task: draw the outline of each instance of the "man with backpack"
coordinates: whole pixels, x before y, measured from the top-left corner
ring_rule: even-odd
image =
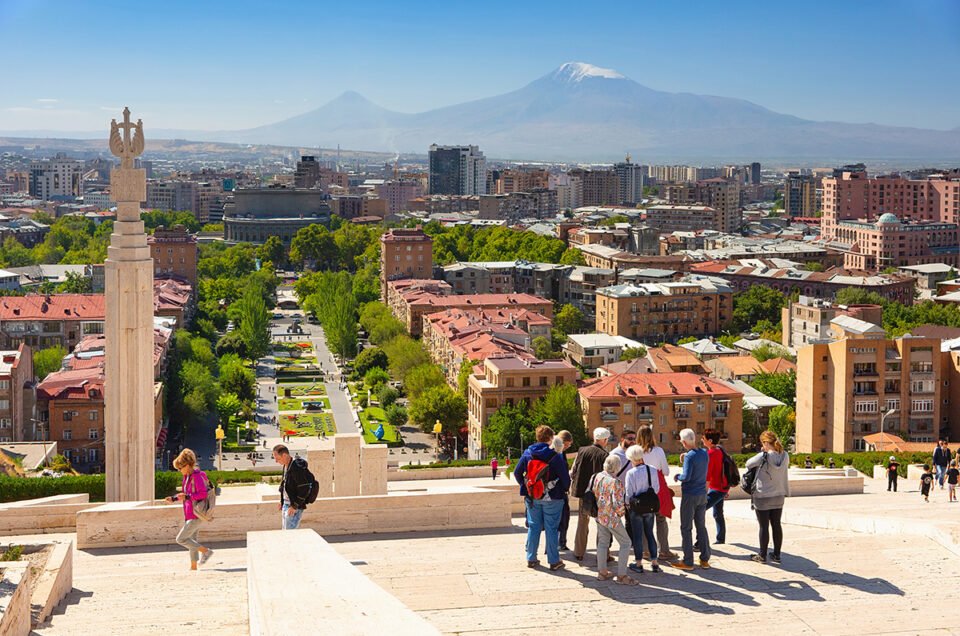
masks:
[[[291,456],[288,448],[281,444],[273,447],[273,459],[283,467],[283,474],[280,485],[281,502],[279,506],[281,513],[283,530],[297,529],[306,506],[316,500],[319,489],[319,484],[309,470],[306,460],[299,457],[295,458]]]
[[[558,544],[559,527],[565,495],[570,485],[570,478],[563,455],[554,451],[550,446],[555,433],[549,426],[539,426],[535,432],[536,442],[526,449],[517,463],[514,472],[514,477],[520,485],[520,494],[524,497],[528,530],[526,544],[527,565],[531,568],[537,567],[540,562],[536,559],[541,532],[545,532],[548,563],[551,571],[562,570],[565,564],[560,560]]]
[[[603,470],[603,466],[608,454],[606,449],[610,436],[610,431],[603,427],[596,427],[593,432],[593,444],[579,449],[571,470],[570,476],[573,487],[573,495],[581,500],[578,515],[578,523],[575,538],[574,555],[577,561],[582,561],[585,555],[591,517],[588,507],[583,505],[582,499],[594,475]]]
[[[707,510],[712,508],[717,531],[715,544],[725,544],[725,521],[723,508],[725,500],[731,487],[739,484],[739,472],[733,460],[719,444],[721,435],[720,431],[711,428],[703,431],[702,440],[708,454],[708,465],[706,481],[707,487],[707,499],[706,506]],[[698,536],[697,545],[701,545]],[[734,484],[734,476],[731,472],[736,474]]]

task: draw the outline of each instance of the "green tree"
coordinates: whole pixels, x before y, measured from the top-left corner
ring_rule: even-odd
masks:
[[[212,349],[210,342],[200,337],[193,337],[190,341],[190,359],[202,364],[212,371],[217,368],[217,361]]]
[[[22,267],[36,264],[32,251],[28,248],[24,246],[12,236],[8,236],[3,242],[2,249],[0,249],[0,264],[4,267]]]
[[[219,371],[219,382],[221,390],[235,394],[242,401],[250,401],[256,397],[256,379],[253,370],[246,367],[240,357],[232,352],[222,356],[218,361]]]
[[[582,252],[576,248],[568,248],[562,253],[559,264],[568,265],[586,266],[586,262]]]
[[[376,390],[380,387],[387,384],[390,380],[390,375],[383,369],[379,367],[375,367],[368,370],[364,376],[364,382],[365,386],[372,390]]]
[[[83,294],[92,293],[92,279],[81,275],[75,272],[67,272],[64,282],[59,285],[57,289],[57,293],[68,293]]]
[[[443,384],[428,389],[418,396],[410,401],[408,412],[410,421],[425,432],[432,432],[434,423],[439,420],[445,433],[457,434],[466,421],[467,413],[467,403],[465,398],[455,392],[447,385]]]
[[[764,343],[757,347],[752,351],[752,355],[757,361],[762,362],[776,358],[785,358],[795,362],[795,357],[784,347],[774,344],[768,344]]]
[[[848,287],[838,291],[835,296],[835,303],[843,305],[866,304],[875,304],[883,306],[888,303],[887,299],[878,293],[862,287]]]
[[[229,354],[235,354],[242,358],[247,359],[249,355],[246,344],[240,332],[235,330],[220,338],[217,342],[215,349],[217,356],[223,356]]]
[[[398,428],[406,424],[408,419],[408,415],[407,410],[403,407],[395,403],[388,406],[385,411],[388,423]]]
[[[785,305],[786,298],[781,292],[762,285],[755,285],[745,291],[735,295],[734,300],[733,321],[736,328],[741,331],[748,330],[758,322],[765,319],[773,323],[779,322],[781,318],[781,310]]]
[[[768,428],[777,435],[785,447],[793,437],[795,432],[796,415],[793,408],[787,405],[783,405],[772,408],[768,417]]]
[[[768,396],[776,399],[782,402],[786,405],[792,405],[796,397],[796,374],[793,370],[787,373],[759,373],[749,382],[750,386]]]
[[[553,350],[551,340],[543,336],[538,336],[531,341],[531,348],[535,356],[540,360],[557,359],[561,357],[560,353]]]
[[[353,362],[353,373],[355,378],[362,378],[371,368],[378,367],[385,370],[389,364],[388,358],[385,352],[379,347],[369,347],[360,352]]]
[[[647,349],[641,345],[637,347],[628,347],[623,350],[620,357],[620,361],[628,361],[646,357],[647,353]]]
[[[589,442],[584,423],[582,410],[579,403],[577,386],[570,384],[561,384],[552,386],[543,398],[537,401],[534,407],[534,421],[540,424],[545,424],[549,426],[556,432],[567,429],[573,435],[575,448],[585,445]]]
[[[570,304],[564,304],[554,317],[553,322],[555,328],[565,335],[580,333],[583,329],[584,317],[582,312],[577,308]]]
[[[289,255],[290,262],[302,267],[306,261],[313,261],[319,269],[330,269],[332,265],[337,259],[337,249],[333,237],[327,228],[319,224],[312,224],[297,231],[292,240]]]
[[[802,269],[813,272],[821,272],[825,269],[823,264],[819,262],[813,261],[802,265]]]
[[[405,334],[406,330],[404,324],[395,318],[384,304],[380,302],[369,302],[361,309],[359,320],[360,324],[368,334],[369,340],[372,344],[381,346],[400,335]]]
[[[225,430],[230,422],[230,418],[238,413],[242,406],[240,398],[236,395],[232,393],[222,393],[217,397],[215,406],[218,414],[219,420]]]
[[[398,390],[388,385],[383,385],[377,393],[377,397],[381,407],[384,408],[391,406],[396,402],[400,395]]]
[[[466,398],[468,394],[468,387],[469,377],[472,375],[474,367],[479,364],[479,360],[464,359],[461,363],[457,378],[457,382],[458,392]]]
[[[695,342],[699,339],[695,336],[688,336],[686,337],[680,338],[677,342],[678,345],[688,344],[689,343]]]
[[[260,292],[256,289],[250,288],[244,295],[239,304],[239,313],[240,321],[239,330],[247,349],[248,354],[252,360],[258,360],[266,354],[270,347],[269,318],[267,307]]]
[[[63,359],[68,353],[66,349],[58,344],[54,346],[34,351],[33,356],[34,375],[41,381],[49,374],[62,368]]]
[[[412,398],[418,396],[428,389],[445,383],[446,379],[442,371],[436,364],[429,363],[420,365],[409,370],[405,376],[404,387],[407,394]]]
[[[405,382],[407,374],[411,369],[430,362],[429,356],[420,343],[405,335],[400,335],[388,342],[383,347],[390,362],[390,373],[398,380]]]
[[[490,416],[488,424],[482,430],[482,444],[487,454],[491,456],[508,456],[508,448],[515,448],[521,452],[533,439],[534,424],[530,417],[529,408],[522,402],[516,405],[503,404]]]
[[[272,263],[276,266],[282,265],[286,259],[286,252],[283,244],[280,238],[275,235],[271,235],[257,251],[262,261],[268,261]]]

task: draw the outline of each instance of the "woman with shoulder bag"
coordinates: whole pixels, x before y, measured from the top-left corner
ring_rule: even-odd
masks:
[[[616,582],[625,585],[637,585],[638,581],[627,575],[627,561],[629,560],[630,538],[623,525],[621,518],[625,511],[624,486],[617,477],[620,469],[620,458],[615,455],[610,455],[604,460],[603,471],[593,476],[591,480],[591,489],[596,496],[598,507],[597,521],[598,535],[597,560],[598,566],[598,580],[603,581],[613,578],[613,574],[607,569],[607,555],[614,536],[617,540],[620,547]]]
[[[746,461],[747,470],[756,468],[756,476],[751,488],[752,506],[755,511],[759,525],[759,553],[752,556],[752,560],[759,563],[767,563],[768,558],[778,565],[781,561],[781,550],[783,539],[782,522],[782,513],[785,497],[789,495],[789,456],[773,431],[766,430],[760,436],[763,451]],[[771,528],[773,537],[773,551],[768,555]]]
[[[627,506],[627,514],[630,518],[630,525],[633,534],[632,539],[635,561],[629,568],[639,573],[643,572],[642,557],[645,551],[650,561],[652,572],[661,572],[657,559],[658,547],[654,531],[657,513],[660,507],[659,495],[660,487],[660,471],[655,467],[644,463],[644,451],[638,444],[627,448],[626,455],[633,466],[625,477],[625,491]],[[647,544],[646,551],[642,550],[644,538]]]
[[[652,430],[649,425],[643,425],[638,432],[638,444],[644,451],[643,458],[644,464],[658,469],[660,475],[659,479],[660,509],[655,516],[656,524],[656,539],[659,551],[658,560],[674,560],[678,555],[669,550],[669,530],[668,519],[671,518],[674,507],[672,499],[673,493],[665,480],[670,474],[670,468],[664,450],[656,444]]]
[[[181,491],[174,496],[165,498],[168,503],[182,502],[185,521],[184,525],[176,537],[176,542],[189,550],[191,565],[191,570],[197,570],[198,562],[201,566],[212,556],[213,550],[203,546],[196,540],[203,522],[194,511],[194,504],[207,499],[207,478],[204,472],[197,468],[197,459],[195,453],[186,447],[173,462],[174,467],[183,475]]]

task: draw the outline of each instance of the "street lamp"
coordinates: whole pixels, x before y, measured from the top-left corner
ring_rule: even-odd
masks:
[[[881,436],[879,440],[882,444],[883,440],[882,436],[884,431],[884,424],[887,417],[897,412],[898,411],[892,408],[882,415],[880,425],[880,432]]]
[[[223,430],[222,425],[218,424],[217,428],[215,432],[215,437],[217,441],[218,447],[218,470],[222,472],[222,441],[225,436],[225,431]]]

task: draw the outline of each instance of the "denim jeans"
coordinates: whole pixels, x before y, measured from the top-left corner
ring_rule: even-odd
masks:
[[[563,504],[562,500],[533,499],[525,498],[526,518],[528,527],[526,545],[526,557],[528,561],[535,561],[539,546],[541,531],[546,533],[546,548],[548,564],[554,564],[560,562],[558,541],[559,537],[559,527]]]
[[[709,561],[711,555],[710,544],[705,524],[705,516],[707,499],[706,495],[693,495],[683,494],[681,498],[680,511],[683,554],[683,560],[685,564],[692,566],[694,561],[693,554],[694,550],[693,527],[696,527],[701,561]]]
[[[288,516],[288,510],[291,505],[284,503],[281,510],[282,518],[282,529],[285,530],[298,529],[302,515],[304,509],[296,509],[292,515]]]
[[[656,513],[638,514],[628,511],[627,515],[630,519],[631,537],[635,555],[635,560],[638,564],[642,561],[643,547],[643,541],[646,540],[650,561],[656,561],[658,557],[658,546],[654,531],[656,517]]]
[[[713,515],[716,526],[716,543],[725,543],[725,529],[724,506],[724,500],[727,494],[722,491],[714,490],[708,490],[707,497],[707,509],[713,509]]]
[[[936,479],[938,483],[941,488],[943,487],[946,476],[947,466],[935,465],[936,473]]]

